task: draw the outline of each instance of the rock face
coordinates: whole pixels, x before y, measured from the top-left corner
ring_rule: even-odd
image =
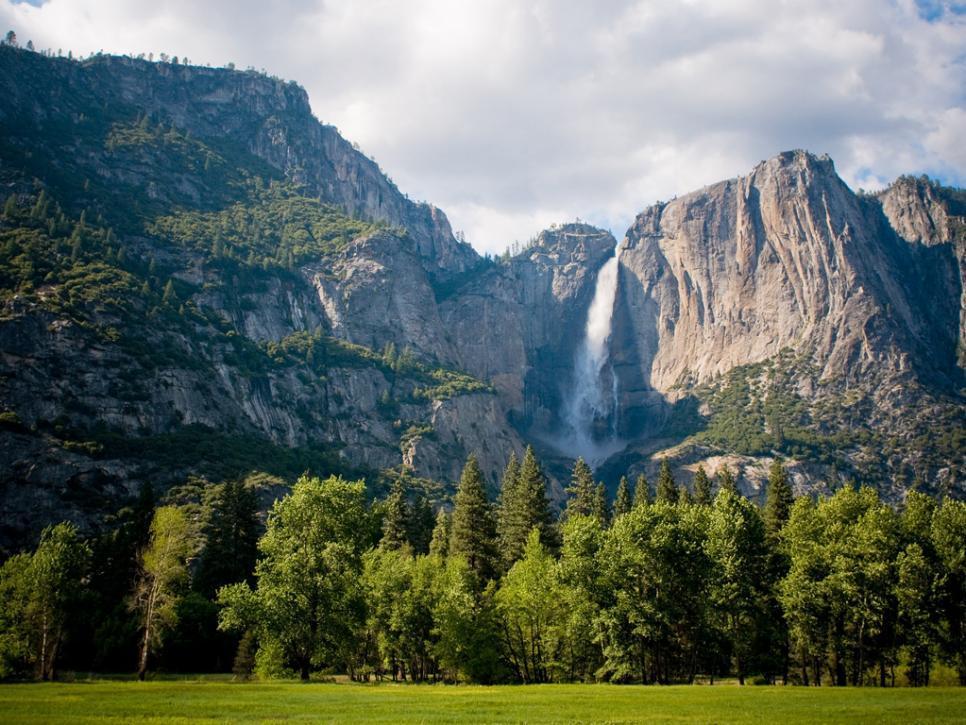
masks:
[[[4,275],[0,342],[0,547],[11,547],[46,523],[68,517],[91,527],[148,479],[163,487],[195,474],[216,478],[282,461],[278,471],[337,470],[376,479],[381,471],[403,467],[416,475],[451,485],[469,453],[476,453],[492,489],[509,454],[532,442],[548,465],[552,492],[560,499],[571,461],[560,445],[563,397],[573,382],[575,358],[600,268],[618,253],[618,284],[609,349],[619,396],[617,434],[629,446],[597,471],[611,487],[623,473],[654,475],[661,456],[671,459],[681,482],[688,482],[699,464],[736,466],[744,492],[758,496],[771,458],[785,456],[800,491],[822,491],[844,477],[862,478],[897,498],[917,477],[925,488],[962,491],[963,370],[956,362],[966,328],[966,200],[961,192],[907,177],[875,196],[856,195],[839,179],[830,160],[799,151],[780,154],[743,175],[642,211],[619,245],[610,233],[578,222],[546,230],[522,253],[501,262],[484,259],[454,237],[443,212],[408,200],[372,162],[312,115],[303,89],[262,75],[102,57],[76,64],[0,46],[0,198],[14,198],[13,214],[0,217],[0,267]],[[295,193],[263,195],[281,185],[342,212],[313,255],[291,256],[323,221],[288,229],[301,197],[277,217],[279,249],[261,247],[257,215]],[[68,272],[35,277],[21,254],[43,230],[64,236],[56,253]],[[99,229],[112,226],[103,260],[85,258],[83,235],[95,218]],[[179,238],[159,231],[162,217],[189,230]],[[223,238],[235,215],[244,220],[226,252]],[[43,206],[41,192],[63,206],[63,220]]]
[[[941,399],[955,419],[962,420],[962,371],[956,364],[957,343],[961,335],[962,254],[952,248],[950,228],[957,221],[932,190],[911,188],[902,180],[876,198],[856,195],[836,176],[832,160],[799,151],[781,154],[758,165],[749,175],[717,184],[643,211],[635,221],[620,249],[621,277],[613,349],[622,391],[622,435],[632,441],[661,433],[671,405],[739,367],[775,361],[783,350],[796,353],[796,395],[812,401],[824,396],[833,407],[854,406],[863,409],[864,424],[878,425],[902,437]],[[812,410],[806,423],[821,429],[820,417]]]
[[[935,319],[909,271],[917,269],[919,261],[904,240],[888,233],[875,202],[855,196],[836,175],[830,159],[795,151],[761,163],[750,175],[721,183],[645,211],[635,221],[622,248],[622,313],[640,344],[640,377],[657,391],[668,392],[675,384],[705,381],[736,366],[768,359],[784,348],[809,345],[825,376],[842,374],[859,380],[871,372],[924,370],[930,374],[952,374],[955,368],[950,352],[955,346],[948,319]]]

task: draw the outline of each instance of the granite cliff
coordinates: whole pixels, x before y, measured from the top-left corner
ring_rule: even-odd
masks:
[[[803,152],[781,153],[742,176],[643,210],[619,245],[610,233],[578,222],[548,229],[512,259],[484,259],[454,236],[442,211],[407,199],[370,159],[313,116],[302,88],[259,74],[103,56],[75,62],[2,47],[0,59],[0,198],[5,204],[0,223],[0,491],[0,546],[8,546],[52,519],[71,518],[91,527],[149,480],[164,489],[194,475],[216,480],[261,469],[289,479],[305,469],[365,475],[376,490],[401,473],[442,501],[468,454],[475,451],[494,490],[508,453],[533,442],[549,466],[552,490],[559,499],[571,460],[561,441],[563,396],[573,380],[575,355],[600,268],[617,253],[618,282],[608,349],[620,401],[612,428],[627,448],[598,469],[610,485],[626,471],[653,473],[659,457],[670,456],[683,482],[701,462],[736,466],[745,492],[754,495],[774,454],[788,458],[800,490],[821,490],[856,477],[898,496],[917,479],[924,488],[962,493],[963,421],[964,242],[963,193],[905,177],[877,195],[855,194],[839,179],[830,160]]]

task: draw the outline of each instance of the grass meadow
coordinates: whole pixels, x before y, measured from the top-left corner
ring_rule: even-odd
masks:
[[[828,723],[913,724],[966,722],[966,688],[833,688],[705,686],[650,687],[605,685],[475,686],[273,682],[235,683],[226,680],[188,679],[143,682],[108,680],[0,685],[0,723],[77,723],[358,722],[403,723],[500,722],[554,723],[563,722],[657,723]]]

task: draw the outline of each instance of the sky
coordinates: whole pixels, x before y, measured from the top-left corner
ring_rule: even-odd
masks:
[[[0,32],[15,29],[21,43],[75,54],[163,52],[200,64],[250,66],[298,83],[307,89],[315,115],[361,146],[411,198],[439,205],[479,252],[499,252],[515,240],[524,241],[551,224],[580,219],[609,229],[620,239],[636,214],[651,204],[751,170],[757,162],[795,147],[831,155],[841,176],[852,188],[878,189],[902,173],[926,173],[948,184],[966,186],[966,3],[931,0],[593,0],[149,0],[0,0]]]

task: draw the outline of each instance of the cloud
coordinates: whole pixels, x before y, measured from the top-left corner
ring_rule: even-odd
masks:
[[[966,105],[966,19],[959,3],[864,0],[680,2],[465,0],[278,0],[271,2],[160,0],[52,0],[38,7],[24,3],[0,5],[0,21],[39,47],[73,49],[75,53],[162,51],[201,63],[253,66],[296,81],[308,89],[315,113],[374,156],[409,196],[437,203],[480,250],[499,251],[515,239],[525,240],[550,223],[580,217],[622,233],[636,213],[649,204],[749,170],[757,162],[783,150],[800,147],[832,154],[840,173],[852,186],[879,186],[901,173],[932,173],[955,185],[966,181],[962,139]]]

